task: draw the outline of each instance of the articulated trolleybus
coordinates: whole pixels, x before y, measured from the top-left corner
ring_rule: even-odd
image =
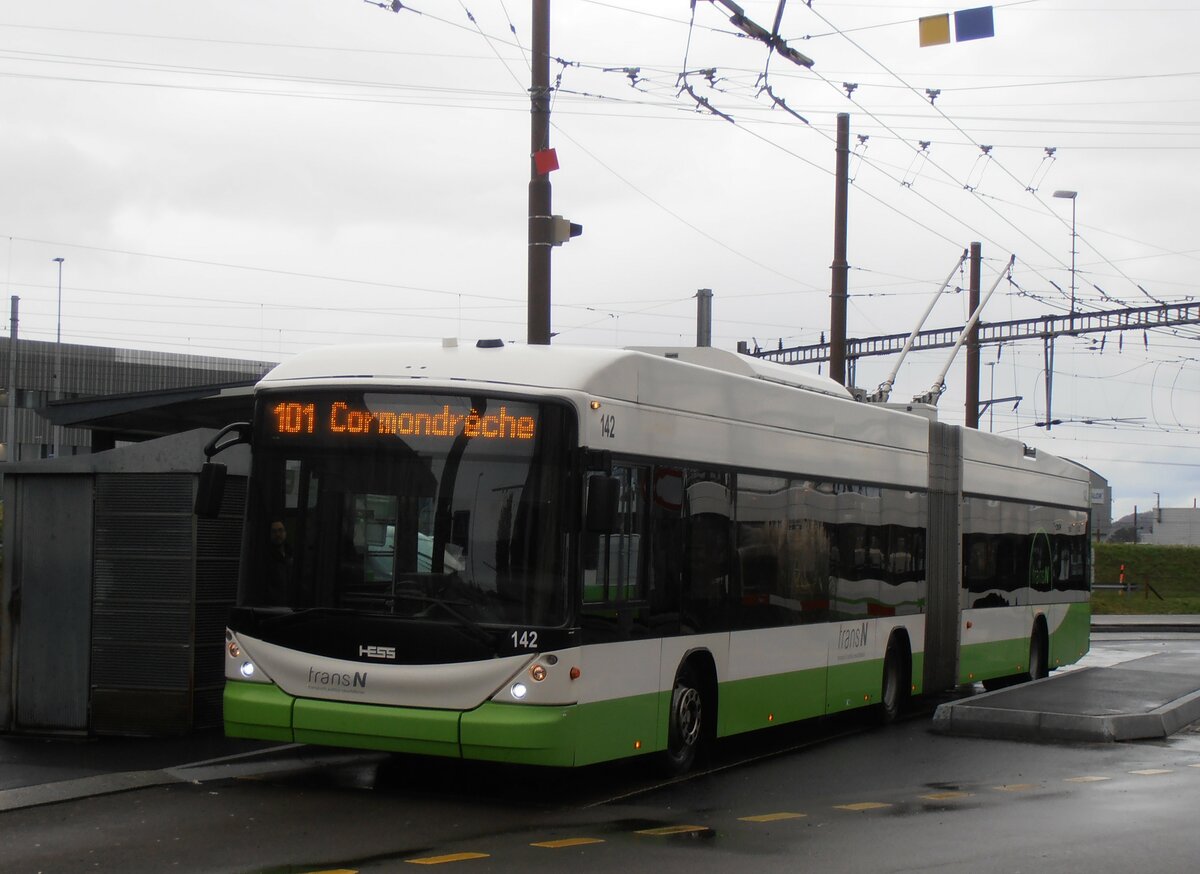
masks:
[[[238,603],[228,620],[224,728],[232,736],[570,767],[656,752],[674,770],[687,769],[702,746],[716,738],[861,707],[893,719],[912,696],[968,682],[1011,683],[1078,660],[1089,647],[1089,476],[1083,468],[1008,439],[938,423],[927,416],[856,402],[842,386],[786,367],[710,348],[618,350],[446,343],[317,350],[279,365],[256,386],[254,422],[231,425],[208,446],[209,457],[241,441],[252,445]]]

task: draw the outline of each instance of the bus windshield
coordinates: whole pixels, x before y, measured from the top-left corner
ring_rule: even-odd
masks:
[[[245,556],[239,600],[242,606],[345,611],[471,625],[561,625],[566,617],[564,490],[574,420],[565,406],[505,398],[355,390],[263,392],[257,402]]]

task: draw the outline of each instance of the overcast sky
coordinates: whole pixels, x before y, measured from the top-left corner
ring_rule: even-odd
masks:
[[[849,112],[854,151],[849,209],[850,336],[908,331],[969,243],[983,243],[985,290],[1014,254],[1012,281],[1002,280],[983,317],[994,322],[1067,312],[1071,290],[1072,202],[1052,192],[1076,190],[1076,301],[1081,312],[1193,301],[1197,292],[1200,119],[1200,5],[1193,0],[1024,0],[995,6],[995,38],[920,48],[917,18],[967,6],[789,0],[779,32],[815,64],[806,71],[738,34],[719,5],[683,0],[553,0],[552,11],[553,144],[562,168],[552,174],[554,211],[584,225],[584,235],[553,251],[554,343],[611,346],[695,343],[695,290],[714,289],[713,345],[731,349],[742,339],[769,348],[815,343],[829,326],[836,113]],[[529,0],[417,0],[397,13],[362,0],[215,0],[190,4],[6,0],[0,13],[0,281],[21,300],[21,337],[55,339],[58,257],[62,257],[62,341],[276,360],[315,345],[455,336],[525,341]],[[983,372],[981,398],[1022,396],[983,415],[981,425],[1090,465],[1113,483],[1116,515],[1153,506],[1191,506],[1200,493],[1200,328],[1062,338],[1056,345],[1052,415],[1064,422],[1046,434],[1042,342],[1007,345]],[[925,392],[947,357],[941,350],[913,355],[900,372],[893,400]],[[964,366],[959,357],[939,406],[946,421],[962,422]],[[936,305],[927,327],[963,325],[966,294],[949,293]],[[894,361],[880,357],[860,361],[857,384],[874,390]],[[746,16],[770,29],[778,0],[748,0]],[[728,119],[699,108],[683,83]]]

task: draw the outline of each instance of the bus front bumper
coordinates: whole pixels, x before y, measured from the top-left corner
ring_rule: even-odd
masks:
[[[567,766],[575,764],[575,705],[548,706],[503,704],[489,701],[468,712],[339,702],[292,697],[273,684],[230,681],[226,683],[224,694],[224,727],[227,736],[524,764]]]

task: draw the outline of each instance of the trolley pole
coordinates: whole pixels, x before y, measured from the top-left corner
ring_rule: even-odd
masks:
[[[846,346],[848,284],[847,233],[849,146],[849,113],[839,113],[837,117],[837,140],[836,149],[834,255],[832,270],[831,310],[830,323],[830,377],[842,385],[846,384],[845,350]]]
[[[552,191],[548,173],[539,173],[533,155],[549,146],[550,89],[549,84],[549,48],[550,0],[533,0],[531,76],[531,148],[530,163],[531,173],[528,194],[528,271],[527,342],[531,345],[549,345],[551,336],[550,324],[551,304],[551,255],[550,220],[552,205]]]
[[[966,358],[966,376],[965,427],[975,429],[979,427],[979,397],[980,363],[979,328],[981,319],[977,319],[968,334]],[[969,312],[973,313],[979,308],[981,272],[981,243],[973,241],[970,245],[970,265]]]

